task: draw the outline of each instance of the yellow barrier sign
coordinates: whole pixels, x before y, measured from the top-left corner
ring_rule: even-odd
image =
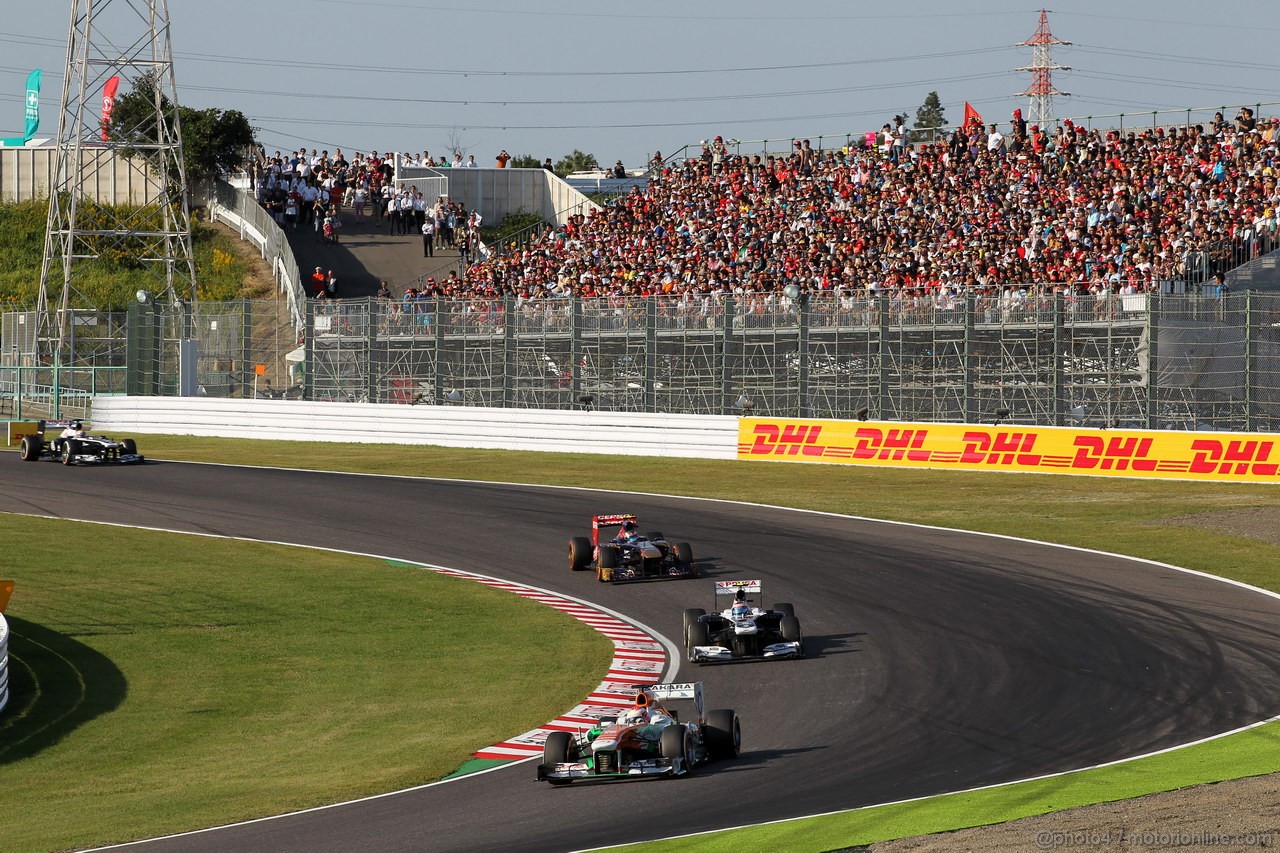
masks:
[[[39,422],[10,421],[8,424],[7,446],[11,448],[19,446],[23,437],[28,436],[36,436],[40,435],[40,426]]]
[[[953,470],[976,470],[1215,481],[1280,483],[1280,434],[1182,432],[1134,430],[1092,430],[1052,427],[987,426],[958,424],[888,423],[787,419],[740,418],[738,456],[739,460],[805,462]]]

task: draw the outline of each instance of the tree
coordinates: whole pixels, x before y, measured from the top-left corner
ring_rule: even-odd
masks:
[[[592,171],[600,169],[595,156],[576,149],[555,164],[554,172],[562,177],[574,172]]]
[[[911,138],[913,142],[923,142],[933,140],[946,125],[944,111],[937,92],[932,90],[927,95],[923,104],[918,108]]]
[[[245,150],[257,144],[254,129],[241,111],[211,108],[199,110],[179,105],[177,113],[181,125],[183,149],[183,162],[189,186],[209,180],[242,164]],[[132,157],[136,152],[129,146],[154,143],[158,138],[156,123],[155,86],[151,77],[143,76],[135,80],[132,90],[116,100],[109,132],[112,141],[123,145],[122,153]],[[172,105],[162,96],[160,114],[172,115]],[[176,180],[176,174],[170,174],[170,180]]]
[[[509,165],[512,168],[540,168],[542,164],[537,158],[529,154],[523,154],[514,157]]]

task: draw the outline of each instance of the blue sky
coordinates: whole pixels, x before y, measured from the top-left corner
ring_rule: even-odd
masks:
[[[884,4],[814,0],[801,4],[744,0],[698,3],[651,0],[642,4],[431,0],[258,0],[169,0],[179,99],[187,106],[238,109],[248,115],[268,149],[428,150],[437,155],[455,144],[487,166],[499,150],[557,159],[578,148],[602,162],[640,166],[656,149],[666,154],[716,135],[744,140],[743,151],[764,150],[759,140],[798,137],[838,141],[877,128],[897,112],[915,113],[929,91],[938,91],[950,122],[959,123],[966,99],[990,120],[1006,121],[1031,78],[1013,69],[1031,63],[1031,49],[1013,47],[1035,33],[1039,7],[986,0]],[[1126,114],[1125,124],[1152,122],[1152,110],[1227,106],[1280,101],[1280,63],[1274,46],[1280,31],[1274,0],[1247,0],[1205,7],[1141,0],[1106,2],[1086,0],[1049,12],[1053,33],[1073,46],[1055,49],[1057,87],[1073,94],[1054,102],[1059,118]],[[0,22],[0,137],[21,134],[25,77],[32,68],[44,69],[41,137],[55,135],[72,0],[41,0]],[[1119,118],[1094,118],[1094,123],[1113,127]],[[1263,106],[1261,116],[1277,115],[1280,108]]]

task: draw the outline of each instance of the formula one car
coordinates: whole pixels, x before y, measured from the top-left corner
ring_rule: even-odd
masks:
[[[715,581],[715,594],[718,607],[722,596],[733,596],[733,606],[708,614],[701,607],[684,610],[685,649],[689,662],[701,663],[753,658],[798,658],[804,656],[803,639],[799,620],[795,617],[793,606],[788,603],[774,604],[771,610],[762,609],[756,602],[761,598],[762,585],[760,580]]]
[[[593,515],[591,537],[572,537],[569,541],[569,564],[572,571],[587,570],[595,566],[597,580],[604,582],[620,582],[688,577],[696,577],[697,569],[693,562],[692,547],[686,542],[669,543],[660,531],[639,534],[635,514]],[[600,532],[616,526],[620,529],[616,537],[601,542]]]
[[[145,462],[145,457],[138,453],[134,439],[114,440],[105,436],[96,436],[85,433],[80,421],[40,421],[36,433],[23,436],[20,443],[20,456],[23,461],[36,461],[40,459],[50,459],[61,462],[65,465],[114,463],[119,464],[137,464]],[[74,430],[76,434],[65,437],[60,434],[47,443],[43,438],[47,428],[57,428],[61,433]]]
[[[552,731],[545,742],[542,763],[538,766],[536,779],[556,785],[568,784],[576,780],[608,780],[686,775],[699,765],[711,760],[737,757],[741,747],[740,723],[734,710],[720,709],[704,713],[702,683],[638,685],[633,707],[624,710],[615,718],[601,718],[595,727],[575,733]],[[693,699],[694,718],[682,723],[677,712],[669,709],[663,702],[672,699]]]

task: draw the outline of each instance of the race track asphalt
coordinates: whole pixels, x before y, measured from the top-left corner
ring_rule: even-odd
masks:
[[[761,577],[767,601],[792,601],[804,627],[810,656],[804,660],[696,668],[684,663],[678,678],[703,680],[710,707],[734,707],[743,723],[744,754],[736,761],[708,766],[686,779],[558,788],[534,783],[532,763],[369,801],[147,843],[146,851],[567,851],[885,802],[1077,768],[1188,742],[1280,713],[1280,600],[1215,580],[1124,559],[1009,540],[774,509],[681,499],[528,487],[165,463],[115,468],[71,468],[0,454],[0,510],[336,547],[497,575],[571,594],[616,609],[678,640],[682,608],[712,604],[708,579],[611,587],[566,569],[565,544],[597,512],[637,512],[643,526],[691,542],[707,578]]]

